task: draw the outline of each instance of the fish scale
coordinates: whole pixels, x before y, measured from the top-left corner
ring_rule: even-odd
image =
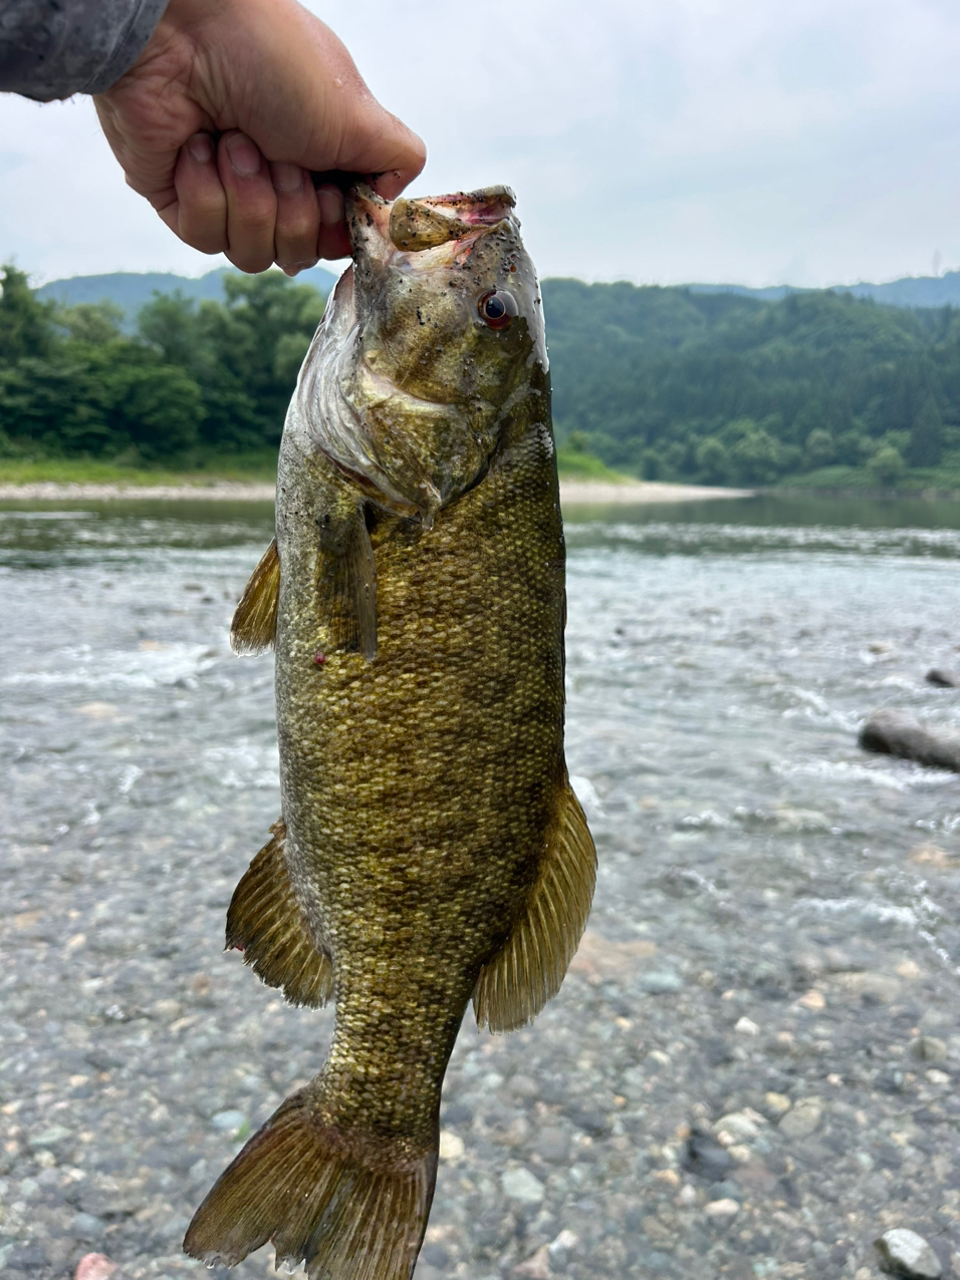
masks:
[[[231,1263],[273,1238],[279,1257],[331,1280],[409,1280],[423,1238],[436,1175],[441,1085],[470,998],[480,1025],[504,1031],[529,1021],[557,990],[585,923],[595,880],[595,850],[569,784],[563,754],[564,553],[539,292],[505,188],[403,204],[402,213],[360,187],[347,200],[356,263],[340,282],[309,353],[286,422],[278,472],[277,539],[252,577],[233,624],[235,646],[250,653],[274,642],[283,816],[240,884],[229,912],[227,937],[259,975],[297,1003],[336,1002],[334,1038],[317,1078],[282,1104],[220,1178],[191,1222],[184,1246],[194,1257]]]

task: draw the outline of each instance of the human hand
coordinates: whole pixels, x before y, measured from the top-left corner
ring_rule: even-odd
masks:
[[[293,0],[172,0],[139,60],[114,86],[94,99],[103,130],[133,189],[148,198],[168,226],[186,243],[206,253],[222,252],[244,272],[261,272],[275,261],[290,275],[322,259],[349,255],[341,189],[330,183],[314,188],[310,171],[379,174],[374,186],[384,198],[393,199],[422,169],[426,155],[421,140],[381,106],[366,87],[348,51],[330,29]]]

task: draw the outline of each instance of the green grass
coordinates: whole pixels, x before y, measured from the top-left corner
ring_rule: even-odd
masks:
[[[792,490],[805,489],[875,492],[880,488],[875,475],[866,467],[834,465],[800,475],[790,475],[782,478],[775,487]],[[918,493],[926,491],[951,492],[960,491],[960,471],[953,467],[907,469],[900,480],[892,487],[891,492]]]
[[[165,467],[129,466],[106,460],[53,458],[20,459],[0,458],[0,484],[62,483],[118,485],[129,488],[151,486],[205,486],[220,480],[272,483],[276,480],[276,452],[265,450],[246,454],[209,456],[193,466]],[[612,469],[594,456],[578,451],[560,448],[557,453],[558,469],[563,478],[615,482],[629,481],[629,477]]]
[[[557,458],[558,472],[561,478],[599,481],[619,483],[627,482],[633,478],[612,469],[598,458],[585,452],[560,446],[557,450]]]
[[[54,483],[101,484],[128,487],[163,486],[206,486],[221,480],[274,483],[276,479],[276,453],[270,449],[251,453],[204,458],[194,467],[170,468],[120,465],[116,462],[94,459],[39,458],[35,459],[0,459],[0,484]]]

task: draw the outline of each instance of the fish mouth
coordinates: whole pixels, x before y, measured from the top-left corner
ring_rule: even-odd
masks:
[[[365,184],[357,184],[346,195],[346,216],[354,257],[370,254],[376,257],[388,257],[394,250],[406,253],[427,250],[480,233],[512,216],[516,201],[514,193],[509,187],[500,185],[467,192],[415,199],[401,197],[392,202],[385,201]]]

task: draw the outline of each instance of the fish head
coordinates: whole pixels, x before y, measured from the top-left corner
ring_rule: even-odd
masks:
[[[547,362],[540,293],[535,270],[521,240],[513,193],[506,187],[420,199],[384,200],[361,184],[350,191],[345,207],[355,261],[339,282],[302,373],[299,394],[301,411],[312,416],[319,445],[348,471],[373,487],[375,497],[393,508],[417,511],[428,525],[438,509],[477,482],[489,466],[509,416],[529,397],[540,397],[539,410],[548,421]]]
[[[460,401],[479,394],[494,407],[503,402],[517,370],[528,357],[546,364],[541,299],[535,271],[521,240],[513,193],[506,186],[419,200],[401,198],[389,205],[363,187],[355,189],[348,205],[348,218],[355,255],[354,282],[358,315],[363,317],[366,357],[385,370],[399,387],[439,403]]]

